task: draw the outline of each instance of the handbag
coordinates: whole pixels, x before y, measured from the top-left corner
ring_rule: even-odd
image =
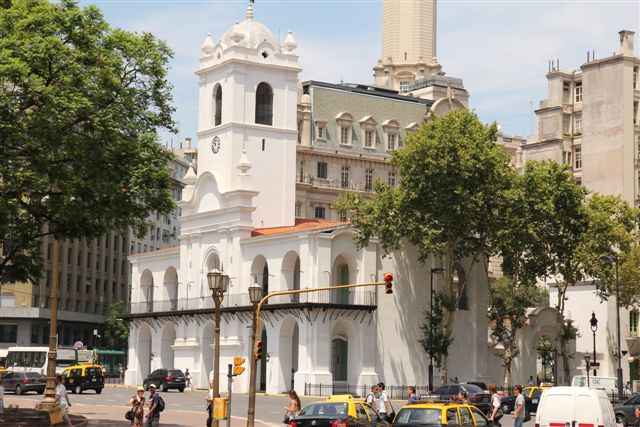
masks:
[[[291,418],[289,414],[287,414],[284,416],[283,423],[285,424],[289,424]]]
[[[134,411],[132,410],[128,410],[130,411],[125,412],[125,419],[130,420],[128,421],[133,421],[135,417]]]
[[[61,412],[61,407],[56,405],[57,406],[53,406],[49,413],[51,426],[52,425],[59,424],[63,422],[64,421]]]

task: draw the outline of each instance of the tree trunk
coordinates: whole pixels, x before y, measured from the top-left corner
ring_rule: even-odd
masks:
[[[444,289],[444,293],[450,295],[455,295],[456,290],[454,289],[452,272],[453,266],[453,250],[452,246],[449,242],[447,245],[446,254],[443,261],[444,273],[444,279],[448,289]],[[451,311],[446,310],[447,314],[446,316],[445,327],[449,335],[452,336],[455,319],[455,309]],[[449,383],[448,364],[448,357],[445,357],[443,362],[442,371],[445,383]]]
[[[570,384],[571,372],[569,361],[569,356],[568,352],[567,343],[562,337],[559,341],[560,347],[560,353],[562,361],[563,367],[563,380],[561,384],[568,385]]]
[[[512,360],[513,360],[510,349],[506,349],[503,357],[504,367],[503,387],[506,395],[508,390],[510,390],[511,384],[511,372]]]

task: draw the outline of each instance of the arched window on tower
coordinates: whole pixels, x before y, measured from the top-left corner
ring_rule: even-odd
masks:
[[[273,91],[269,84],[263,82],[258,85],[256,92],[255,122],[257,124],[272,125],[273,117]]]
[[[220,84],[217,84],[214,90],[214,126],[217,126],[221,124],[222,99],[222,89]]]

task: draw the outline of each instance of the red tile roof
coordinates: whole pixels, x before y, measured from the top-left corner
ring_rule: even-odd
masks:
[[[316,219],[309,219],[295,218],[295,225],[291,226],[286,226],[266,228],[259,228],[252,231],[252,237],[270,236],[282,234],[296,233],[297,232],[333,228],[348,225],[346,222],[322,220]]]

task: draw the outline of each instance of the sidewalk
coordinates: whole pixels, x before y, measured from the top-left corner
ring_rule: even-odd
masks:
[[[69,413],[83,415],[90,420],[87,426],[122,427],[129,427],[130,423],[123,417],[129,407],[122,405],[115,405],[107,406],[99,405],[73,404]],[[199,412],[176,410],[175,409],[162,411],[160,427],[199,427],[206,426],[207,413],[204,411]],[[29,399],[5,395],[5,409],[10,404],[17,404],[21,407],[26,408],[34,407],[34,401]],[[231,422],[231,427],[246,427],[246,418],[232,417]],[[258,427],[276,427],[276,424],[256,421],[255,425]],[[220,421],[220,427],[226,427],[226,421]]]

